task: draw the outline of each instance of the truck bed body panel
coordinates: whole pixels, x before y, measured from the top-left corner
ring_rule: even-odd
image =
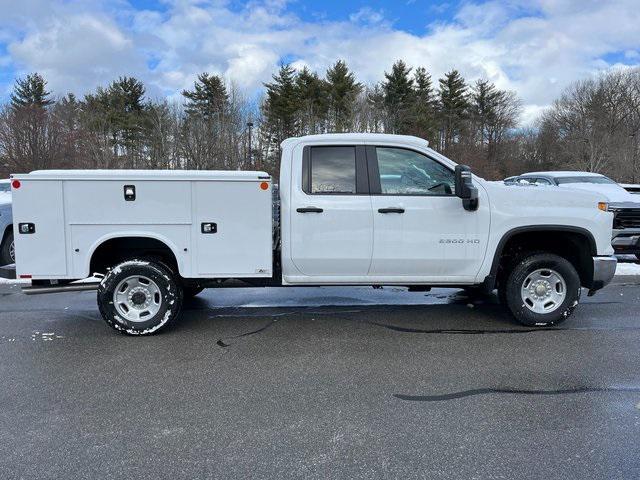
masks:
[[[63,189],[63,182],[58,179],[45,182],[35,182],[27,188],[14,189],[12,201],[16,251],[17,275],[31,275],[35,278],[65,278],[69,273],[68,267],[67,244],[65,229],[65,219]],[[36,232],[28,234],[21,234],[18,227],[20,223],[34,223]]]
[[[213,189],[211,182],[193,182],[194,213],[195,217],[192,231],[197,261],[193,266],[194,276],[205,277],[226,277],[230,278],[259,276],[264,278],[272,275],[272,199],[270,190],[263,190],[254,182],[230,183],[217,183]],[[217,222],[217,234],[202,234],[200,230],[202,222]]]
[[[129,180],[136,187],[136,201],[124,201],[123,190],[125,183],[121,180],[105,180],[88,181],[70,180],[64,181],[65,207],[67,222],[72,225],[106,224],[110,225],[133,224],[191,224],[191,183],[187,181]],[[167,201],[169,198],[176,201]]]
[[[31,275],[33,279],[76,279],[89,277],[91,257],[99,246],[111,239],[127,237],[153,238],[162,242],[173,252],[181,275],[186,278],[242,278],[269,277],[272,273],[272,206],[270,177],[264,172],[192,172],[120,171],[46,171],[12,176],[23,184],[14,191],[14,225],[25,222],[35,223],[36,231],[32,234],[16,234],[18,274]],[[135,200],[125,200],[124,188],[128,185],[135,186]],[[216,233],[204,233],[202,227],[204,222],[216,224]]]

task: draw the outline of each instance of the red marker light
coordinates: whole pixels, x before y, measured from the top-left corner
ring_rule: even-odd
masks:
[[[18,179],[12,181],[12,188],[15,189],[19,189],[21,185],[21,183]]]
[[[267,190],[269,188],[269,184],[267,182],[263,182],[260,184],[260,188],[263,190]]]

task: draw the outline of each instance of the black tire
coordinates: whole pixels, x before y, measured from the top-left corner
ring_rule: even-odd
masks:
[[[194,297],[201,293],[204,289],[203,287],[195,286],[184,286],[183,289],[183,295],[185,299]]]
[[[9,230],[4,237],[0,246],[0,265],[7,265],[15,263],[15,259],[12,258],[11,251],[13,250],[14,238],[13,232]]]
[[[182,307],[183,295],[182,289],[175,273],[163,264],[151,261],[134,259],[122,262],[107,273],[98,287],[97,300],[99,309],[103,318],[108,325],[121,333],[132,335],[149,335],[157,332],[165,328],[178,317]],[[125,280],[135,275],[155,283],[159,290],[157,300],[158,310],[147,318],[137,321],[132,321],[123,316],[120,311],[123,307],[114,305],[114,291]]]
[[[581,286],[579,275],[573,265],[567,260],[555,254],[541,253],[534,253],[522,257],[513,267],[509,273],[502,293],[508,308],[515,318],[523,325],[545,327],[560,323],[568,318],[574,311],[580,298]],[[560,305],[548,313],[537,313],[525,304],[521,292],[522,286],[529,275],[540,269],[547,269],[552,270],[560,276],[566,285],[565,297]]]

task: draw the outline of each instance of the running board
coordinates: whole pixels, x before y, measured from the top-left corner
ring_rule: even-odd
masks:
[[[44,286],[28,286],[22,287],[22,292],[27,295],[45,294],[54,293],[88,291],[96,290],[100,284],[100,282],[92,282],[90,283],[72,284]]]

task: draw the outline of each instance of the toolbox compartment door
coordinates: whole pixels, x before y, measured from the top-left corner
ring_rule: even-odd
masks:
[[[195,244],[193,260],[195,264],[193,269],[199,277],[222,278],[267,277],[272,276],[272,196],[270,183],[265,187],[267,182],[211,181],[193,182],[194,214],[192,229],[192,238]]]
[[[67,253],[65,233],[65,221],[63,203],[63,181],[43,180],[31,181],[26,179],[21,181],[20,189],[14,189],[12,194],[14,229],[14,235],[16,250],[17,275],[31,275],[35,279],[61,278],[67,275]],[[33,225],[33,233],[20,233],[19,224],[28,223]]]

